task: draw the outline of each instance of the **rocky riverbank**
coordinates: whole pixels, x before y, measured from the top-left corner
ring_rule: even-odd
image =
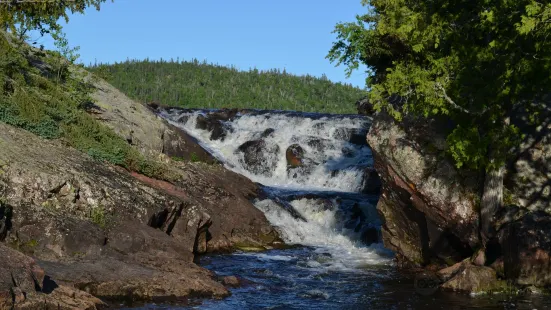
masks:
[[[278,235],[261,212],[249,202],[257,195],[257,186],[247,179],[218,165],[190,136],[164,122],[145,107],[130,100],[108,84],[100,81],[96,85],[94,115],[112,128],[146,156],[169,163],[174,182],[153,179],[92,159],[87,155],[70,148],[61,140],[45,140],[18,128],[0,124],[0,254],[3,259],[0,282],[0,309],[34,309],[38,307],[62,309],[98,309],[113,301],[139,301],[184,300],[190,297],[222,297],[228,295],[226,288],[207,270],[194,264],[195,256],[204,252],[230,251],[236,248],[267,248],[279,243]]]
[[[480,173],[457,169],[445,153],[446,121],[431,122],[406,119],[400,123],[383,113],[375,113],[373,117],[373,123],[366,138],[373,151],[376,169],[382,179],[383,189],[377,208],[383,222],[382,233],[384,245],[396,252],[398,265],[407,268],[422,268],[435,271],[440,270],[438,274],[443,288],[474,293],[504,290],[504,280],[518,289],[534,287],[548,287],[551,283],[551,209],[549,172],[551,168],[551,137],[548,123],[534,126],[523,132],[532,132],[526,136],[522,147],[509,163],[505,181],[504,205],[495,215],[493,221],[494,237],[484,245],[479,235],[479,210],[482,181]]]

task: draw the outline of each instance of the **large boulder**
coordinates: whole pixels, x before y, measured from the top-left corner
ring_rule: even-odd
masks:
[[[435,123],[423,121],[407,120],[399,124],[387,114],[378,113],[374,117],[367,139],[374,156],[375,168],[382,180],[382,194],[377,207],[384,223],[382,232],[384,244],[397,253],[397,257],[405,264],[424,265],[437,261],[450,263],[459,261],[471,255],[473,249],[479,245],[478,231],[477,192],[469,176],[462,175],[455,169],[454,165],[443,156],[439,156],[445,149],[445,136],[440,135],[444,130],[435,130]]]
[[[242,157],[241,162],[245,169],[256,174],[261,174],[269,177],[272,175],[278,161],[279,151],[279,146],[276,144],[270,144],[261,138],[260,140],[254,140],[248,141],[239,146],[236,152],[241,153]]]
[[[198,129],[205,130],[211,132],[210,140],[224,140],[227,134],[228,129],[227,129],[222,120],[220,120],[210,114],[205,115],[199,115],[196,120],[196,128]]]
[[[493,293],[504,292],[507,286],[505,282],[497,279],[496,271],[489,267],[472,265],[468,262],[461,262],[439,271],[438,275],[444,283],[441,286],[442,289],[447,290],[465,293],[474,294]]]

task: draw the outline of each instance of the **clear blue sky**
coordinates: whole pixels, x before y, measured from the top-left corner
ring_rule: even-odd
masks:
[[[71,46],[80,46],[81,59],[83,63],[124,61],[128,58],[142,59],[177,58],[188,60],[194,58],[224,65],[234,65],[243,71],[255,66],[259,69],[284,68],[290,73],[320,76],[325,73],[330,80],[344,82],[363,87],[365,83],[365,72],[356,71],[351,78],[346,79],[343,67],[336,67],[324,58],[336,37],[332,32],[336,23],[343,21],[354,21],[355,15],[365,12],[360,0],[225,0],[117,0],[103,4],[100,12],[90,8],[85,15],[75,14],[64,28]],[[52,47],[51,42],[43,38],[38,41],[48,48]]]

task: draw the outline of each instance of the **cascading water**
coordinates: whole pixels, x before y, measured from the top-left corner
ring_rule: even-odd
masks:
[[[391,256],[377,242],[380,223],[374,208],[377,197],[360,194],[373,189],[368,187],[369,172],[373,163],[371,152],[364,139],[369,125],[369,119],[361,116],[338,116],[314,114],[298,114],[286,112],[268,112],[249,111],[239,114],[228,115],[227,113],[172,109],[163,112],[162,116],[189,133],[230,169],[264,185],[269,199],[256,201],[255,206],[263,211],[270,222],[280,230],[282,236],[287,243],[313,246],[317,252],[325,252],[331,255],[320,267],[343,269],[360,267],[371,264],[387,264]]]
[[[187,131],[229,168],[263,184],[264,198],[255,202],[256,207],[263,211],[271,223],[276,226],[287,243],[303,246],[259,252],[245,252],[228,255],[209,255],[201,257],[200,264],[215,271],[220,276],[234,275],[240,277],[243,286],[232,289],[232,295],[222,300],[199,301],[197,308],[208,309],[455,309],[471,308],[490,309],[545,309],[551,307],[551,302],[545,299],[515,300],[493,296],[472,298],[468,296],[439,294],[421,297],[415,293],[413,278],[399,272],[390,265],[392,255],[381,247],[379,233],[380,224],[375,207],[379,185],[373,174],[371,153],[365,142],[365,134],[370,120],[359,116],[337,116],[301,113],[254,111],[200,111],[169,109],[160,114],[166,119]],[[186,307],[158,306],[151,304],[139,309],[181,309]]]
[[[166,118],[187,131],[231,169],[267,186],[356,192],[360,190],[365,168],[372,165],[372,157],[370,149],[365,144],[365,134],[370,120],[357,116],[338,116],[307,114],[298,115],[290,113],[250,113],[235,116],[232,121],[226,120],[220,126],[227,132],[226,137],[212,140],[212,132],[203,128],[197,121],[204,121],[205,111],[190,112],[172,109],[161,114]],[[288,147],[298,144],[304,154],[305,167],[299,167],[293,171],[289,171],[286,158]],[[247,149],[263,154],[252,154],[260,157],[258,163],[248,159]],[[363,140],[363,144],[353,144],[354,140]]]

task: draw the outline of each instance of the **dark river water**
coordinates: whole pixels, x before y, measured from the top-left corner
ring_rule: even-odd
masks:
[[[232,296],[221,300],[192,300],[187,306],[147,305],[139,309],[410,309],[551,309],[551,298],[500,295],[478,296],[438,292],[427,296],[418,294],[414,284],[414,277],[398,271],[393,264],[393,253],[385,249],[380,241],[381,222],[375,208],[378,197],[369,192],[368,171],[373,165],[372,153],[364,140],[370,124],[369,118],[349,115],[344,116],[275,112],[248,113],[221,120],[217,128],[208,122],[209,111],[169,110],[162,114],[167,120],[187,131],[228,168],[263,185],[265,196],[253,202],[280,233],[286,243],[294,246],[287,249],[205,256],[200,259],[200,264],[221,276],[237,276],[241,282],[241,287],[231,289]],[[302,165],[298,167],[289,167],[289,150],[300,158]]]

